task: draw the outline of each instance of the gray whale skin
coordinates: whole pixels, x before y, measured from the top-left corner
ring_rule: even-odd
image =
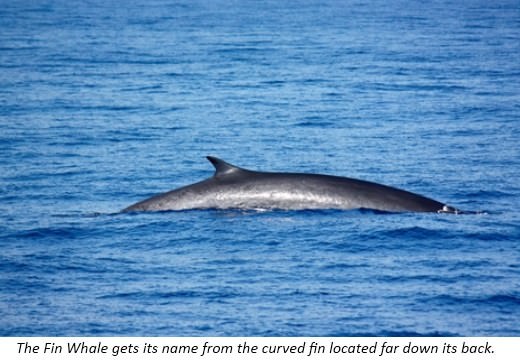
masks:
[[[161,194],[152,197],[125,208],[122,212],[183,210],[198,209],[232,209],[255,210],[271,209],[288,210],[335,209],[345,210],[356,209],[368,209],[386,212],[423,212],[446,213],[461,213],[461,211],[438,201],[407,191],[368,181],[336,176],[317,174],[261,172],[240,168],[215,157],[207,156],[208,160],[212,163],[216,171],[211,178]]]

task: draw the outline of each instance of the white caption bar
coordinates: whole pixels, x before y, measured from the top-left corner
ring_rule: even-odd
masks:
[[[160,337],[156,338],[138,337],[112,337],[95,338],[61,337],[57,338],[47,337],[5,337],[0,339],[1,359],[33,360],[90,359],[182,359],[229,360],[266,359],[274,360],[307,359],[311,360],[340,359],[392,359],[407,360],[428,359],[435,360],[448,359],[452,360],[463,359],[477,360],[482,359],[516,360],[520,351],[520,338],[477,337],[463,338],[440,337],[436,338],[383,338],[361,337],[357,338],[293,337],[289,338],[275,337],[270,338],[250,337],[210,337],[206,338],[184,337]]]

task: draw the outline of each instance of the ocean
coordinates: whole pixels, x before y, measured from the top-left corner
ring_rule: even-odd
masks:
[[[0,336],[520,336],[520,46],[520,3],[516,1],[365,1],[361,0],[253,1],[196,0],[98,1],[2,1],[0,17]],[[406,189],[479,214],[378,213],[371,211],[225,211],[211,210],[120,214],[120,210],[146,197],[213,176],[213,168],[204,156],[213,155],[242,167],[264,171],[323,173],[364,179]]]

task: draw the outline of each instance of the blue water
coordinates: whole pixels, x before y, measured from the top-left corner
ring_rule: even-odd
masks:
[[[516,1],[325,1],[91,1],[50,0],[44,1],[3,1],[0,12],[0,336],[53,335],[175,335],[294,336],[405,335],[520,336],[520,3]],[[416,214],[383,214],[366,211],[239,212],[235,211],[203,211],[121,214],[117,211],[145,197],[210,177],[214,171],[204,155],[215,155],[239,166],[266,171],[316,172],[361,178],[407,189],[467,210],[485,211],[478,215]]]

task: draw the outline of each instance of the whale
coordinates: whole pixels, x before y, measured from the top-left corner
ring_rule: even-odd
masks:
[[[306,173],[264,172],[246,169],[233,165],[213,156],[206,156],[215,168],[213,176],[202,181],[153,196],[125,208],[121,212],[162,211],[174,211],[206,209],[267,210],[345,210],[362,209],[385,212],[419,212],[442,213],[461,213],[461,211],[442,202],[405,190],[369,181],[332,175]]]

